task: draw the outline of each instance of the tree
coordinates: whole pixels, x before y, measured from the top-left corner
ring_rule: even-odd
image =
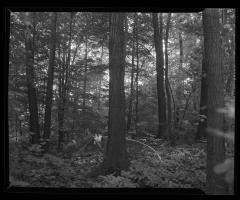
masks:
[[[50,50],[49,62],[48,73],[47,88],[46,97],[46,101],[45,99],[46,105],[45,109],[44,124],[44,139],[49,139],[51,128],[51,110],[52,106],[53,88],[53,82],[54,76],[53,78],[54,73],[55,57],[56,39],[56,29],[57,17],[57,13],[53,12],[52,14],[51,12],[51,31]],[[48,145],[46,145],[46,150],[48,149]]]
[[[133,88],[134,80],[133,82],[134,77],[134,73],[135,67],[134,68],[135,48],[135,41],[133,36],[132,43],[132,50],[131,54],[132,58],[131,69],[131,79],[130,88],[129,105],[128,111],[127,126],[127,132],[130,129],[132,121],[132,107],[134,92],[134,86]],[[135,34],[136,24],[134,20],[133,29],[133,35]]]
[[[109,90],[109,111],[108,134],[108,138],[105,155],[104,156],[103,166],[105,173],[120,172],[121,169],[125,169],[128,165],[125,134],[126,129],[125,118],[125,106],[124,83],[124,63],[125,59],[124,57],[125,53],[124,36],[124,21],[125,15],[122,13],[112,13],[110,19],[110,27],[109,50],[109,69],[110,73]]]
[[[29,12],[27,12],[26,14],[25,12],[26,19],[25,23],[26,27],[25,32],[25,53],[26,71],[27,85],[28,93],[29,113],[30,114],[29,119],[29,123],[31,135],[31,143],[34,144],[38,144],[40,139],[39,122],[38,117],[38,113],[37,98],[35,82],[34,67],[34,42],[33,37],[34,39],[33,32],[34,34],[32,23],[33,18]]]
[[[162,36],[162,14],[160,14],[160,28],[158,25],[158,18],[157,13],[153,13],[152,16],[153,20],[154,36],[154,40],[156,55],[156,60],[157,80],[157,85],[158,105],[158,112],[159,122],[158,137],[160,137],[158,138],[165,137],[166,133],[166,104],[165,100],[164,81],[164,70],[163,66],[164,64],[163,55]]]
[[[166,27],[165,44],[165,85],[166,89],[167,105],[167,129],[168,135],[170,140],[172,140],[171,134],[172,136],[172,129],[171,131],[172,125],[172,112],[171,101],[170,84],[168,78],[168,43],[169,31],[171,19],[171,13],[168,14],[168,15]]]
[[[64,63],[65,67],[64,71],[60,73],[60,79],[63,79],[60,81],[59,92],[59,103],[58,122],[58,132],[59,136],[58,141],[58,149],[60,150],[62,149],[62,145],[64,141],[64,129],[63,131],[64,123],[64,112],[65,108],[66,98],[68,87],[69,76],[70,66],[70,59],[71,53],[70,55],[71,49],[72,31],[72,21],[74,14],[72,13],[70,13],[70,20],[69,25],[70,23],[69,30],[69,35],[67,59],[65,63],[65,55],[64,58]],[[64,48],[63,51],[65,51]],[[65,74],[65,78],[64,76]]]
[[[204,62],[204,58],[203,56],[202,63],[202,68],[201,85],[200,103],[200,107],[199,118],[200,118],[197,131],[196,138],[194,139],[199,140],[203,138],[206,137],[207,117],[206,119],[207,113],[207,87],[206,70],[206,64]]]
[[[138,112],[139,96],[139,87],[138,83],[139,75],[139,47],[138,30],[138,17],[136,12],[135,16],[136,30],[135,29],[136,45],[136,57],[137,61],[136,72],[135,83],[136,81],[136,96],[135,113],[135,129],[137,133],[138,131],[138,120],[139,122],[138,116]]]
[[[182,75],[183,65],[183,45],[182,34],[180,30],[178,34],[179,36],[179,51],[180,55],[179,59],[180,65],[179,64],[180,74],[180,83],[178,87],[177,86],[176,96],[178,101],[176,107],[176,111],[175,118],[176,116],[175,123],[175,127],[177,128],[179,124],[180,120],[180,107],[182,99],[183,85]]]
[[[83,131],[85,134],[86,128],[85,118],[86,116],[86,93],[87,79],[88,63],[88,36],[86,33],[85,40],[85,58],[84,73],[83,88],[83,96],[82,111],[83,115],[82,119],[83,123],[82,122],[83,127]]]
[[[217,129],[221,131],[223,128],[223,113],[220,113],[216,110],[224,107],[224,95],[223,74],[222,51],[221,47],[220,32],[219,16],[218,9],[205,9],[203,13],[203,19],[204,41],[204,57],[206,66],[207,82],[207,131],[208,129],[207,138],[207,194],[226,194],[226,186],[223,178],[219,174],[215,174],[213,171],[214,166],[224,161],[225,154],[225,150],[224,137],[219,137],[212,132]]]

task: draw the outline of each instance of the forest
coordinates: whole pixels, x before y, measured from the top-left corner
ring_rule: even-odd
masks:
[[[191,188],[199,189],[208,195],[235,195],[234,175],[235,93],[235,8],[206,8],[199,12],[76,12],[9,12],[8,108],[9,187],[32,188],[180,188],[184,190]]]

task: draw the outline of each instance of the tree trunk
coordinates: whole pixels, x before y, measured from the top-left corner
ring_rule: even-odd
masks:
[[[226,186],[222,176],[215,173],[213,169],[216,165],[222,163],[225,157],[225,150],[224,137],[220,137],[212,133],[211,129],[216,129],[222,131],[223,121],[223,114],[218,112],[217,113],[217,109],[224,107],[224,89],[223,76],[222,69],[223,71],[222,53],[220,35],[220,29],[218,9],[205,9],[203,13],[203,19],[204,41],[204,55],[207,72],[207,110],[207,130],[208,128],[207,138],[207,193],[216,195],[221,194],[226,194]]]
[[[205,137],[206,137],[206,135],[207,119],[203,116],[207,116],[207,87],[206,70],[207,70],[206,67],[204,56],[203,54],[202,64],[202,68],[201,85],[200,103],[200,110],[199,115],[200,113],[200,118],[197,131],[196,138],[194,139],[199,140],[200,140]]]
[[[99,78],[100,76],[99,81],[98,96],[98,105],[97,105],[99,113],[101,110],[100,111],[101,105],[101,91],[102,87],[101,89],[102,85],[102,73],[101,75],[100,73]],[[102,43],[101,54],[101,66],[103,63],[103,56],[104,52],[103,48],[103,44]]]
[[[189,103],[192,95],[195,91],[196,89],[196,87],[193,82],[192,87],[192,88],[187,98],[186,99],[185,108],[184,106],[183,114],[179,123],[179,128],[182,129],[183,122],[185,117],[186,112],[188,108]]]
[[[132,61],[131,78],[130,88],[129,105],[128,111],[127,126],[127,131],[131,128],[132,118],[132,114],[133,110],[132,112],[133,95],[134,95],[133,92],[134,92],[133,87],[134,71],[134,61],[135,45],[134,38],[135,32],[136,22],[134,19],[133,29],[132,36],[133,34],[132,45]]]
[[[175,128],[177,128],[179,124],[177,123],[180,122],[180,107],[182,103],[182,96],[184,89],[183,84],[183,80],[181,79],[183,79],[182,75],[183,77],[183,46],[182,35],[180,31],[179,32],[179,47],[180,55],[179,59],[180,63],[179,67],[180,71],[180,83],[178,87],[177,88],[176,94],[177,100],[176,111],[175,118],[176,116],[175,123]]]
[[[132,118],[132,109],[133,97],[134,93],[133,95],[134,90],[133,86],[134,72],[134,61],[135,45],[134,38],[133,36],[132,44],[132,62],[131,77],[130,89],[129,104],[128,112],[127,125],[127,131],[131,128]],[[135,34],[135,27],[136,25],[134,21],[133,31],[133,35]]]
[[[86,114],[86,91],[87,75],[87,69],[88,61],[87,63],[88,55],[88,37],[86,34],[85,45],[85,60],[84,75],[83,90],[83,97],[82,112],[82,121],[83,131],[85,134],[86,128],[86,120],[85,122],[86,118],[85,120]]]
[[[63,77],[62,84],[62,89],[61,93],[59,109],[58,118],[58,129],[59,127],[58,134],[59,134],[58,141],[58,150],[61,151],[64,140],[64,129],[63,131],[64,123],[64,113],[66,100],[66,96],[68,88],[68,83],[70,63],[70,59],[71,53],[70,55],[71,50],[71,46],[72,30],[72,23],[73,15],[74,14],[70,13],[70,22],[68,48],[68,52],[67,59],[63,59],[66,60],[65,65],[65,73],[66,74],[62,73],[62,79]],[[64,77],[65,74],[65,79]]]
[[[39,122],[38,117],[38,111],[37,98],[35,85],[34,64],[34,53],[33,42],[32,29],[32,25],[30,24],[26,24],[25,37],[25,53],[26,71],[27,85],[28,93],[29,113],[30,113],[29,120],[29,130],[31,133],[31,143],[34,144],[38,144],[40,140]],[[26,15],[29,21],[31,21],[31,18],[30,13],[26,13]]]
[[[154,38],[155,49],[156,51],[156,60],[157,80],[157,84],[158,104],[158,112],[159,122],[158,137],[160,138],[164,136],[165,136],[166,126],[166,104],[165,100],[164,81],[164,71],[163,67],[164,63],[163,57],[162,34],[162,18],[160,14],[160,28],[159,30],[158,23],[158,18],[157,13],[154,13],[152,14],[153,18]]]
[[[183,67],[183,46],[182,35],[180,31],[179,32],[179,43],[180,57],[180,69],[184,68]]]
[[[168,78],[168,40],[169,32],[171,17],[171,13],[168,14],[166,30],[165,45],[165,85],[166,89],[167,105],[167,132],[166,130],[169,139],[172,140],[171,134],[172,136],[172,129],[171,131],[172,125],[172,113],[171,102],[170,85]]]
[[[53,12],[51,18],[51,31],[50,50],[49,64],[48,71],[48,76],[47,87],[46,98],[45,102],[46,102],[45,112],[44,121],[44,136],[43,134],[44,139],[49,139],[51,130],[51,110],[52,106],[53,88],[54,70],[55,61],[55,57],[56,39],[56,29],[57,17],[57,13]],[[46,145],[46,149],[44,150],[48,150],[48,145]]]
[[[109,69],[110,73],[109,92],[109,125],[108,129],[109,135],[107,143],[106,152],[104,156],[103,167],[105,173],[110,173],[115,172],[120,173],[120,170],[127,168],[128,164],[126,148],[126,140],[125,136],[126,132],[125,116],[125,106],[124,83],[125,54],[124,35],[124,20],[125,16],[124,13],[111,13],[110,29],[109,50]]]
[[[139,90],[138,92],[138,86],[139,70],[139,58],[138,45],[139,47],[138,38],[138,21],[137,14],[135,14],[136,28],[135,36],[136,38],[136,57],[137,61],[136,76],[135,83],[136,81],[136,97],[135,112],[135,128],[137,134],[138,131],[138,105],[139,99],[138,94]]]

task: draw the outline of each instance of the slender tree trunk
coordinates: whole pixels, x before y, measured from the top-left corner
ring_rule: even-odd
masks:
[[[133,51],[135,50],[132,50],[132,62],[131,77],[130,90],[129,105],[128,112],[127,127],[127,131],[131,128],[132,116],[132,111],[133,95],[134,97],[133,90],[134,92],[133,87],[134,69],[134,53]]]
[[[25,35],[25,50],[26,74],[27,81],[28,95],[29,111],[30,115],[29,119],[29,123],[31,135],[31,143],[34,144],[38,144],[40,140],[39,122],[38,117],[38,110],[37,99],[35,82],[34,67],[34,54],[32,30],[32,25],[30,24],[26,24]],[[30,13],[26,13],[28,19],[31,21],[31,18]]]
[[[158,137],[160,138],[164,136],[165,135],[166,127],[166,104],[165,100],[164,81],[164,67],[163,69],[164,62],[163,57],[162,38],[162,18],[160,14],[160,28],[159,30],[158,23],[158,18],[157,13],[154,13],[152,14],[153,18],[154,37],[154,41],[156,52],[156,59],[157,79],[157,84],[158,104],[158,110],[159,122]]]
[[[221,175],[214,173],[213,168],[218,164],[223,162],[225,158],[225,146],[224,137],[220,137],[216,135],[212,132],[212,129],[222,130],[223,122],[223,114],[218,112],[217,113],[217,109],[224,107],[224,91],[223,78],[222,69],[223,71],[222,53],[220,35],[220,29],[218,9],[205,9],[203,12],[203,19],[204,41],[204,55],[207,72],[207,89],[208,93],[207,104],[207,130],[208,128],[207,138],[207,193],[216,195],[221,194],[226,194],[226,186],[223,178]]]
[[[80,46],[80,43],[78,43],[75,50],[71,63],[71,65],[73,65],[75,61],[78,50]]]
[[[176,116],[175,123],[175,128],[177,128],[179,124],[177,123],[180,122],[180,106],[182,102],[182,95],[184,90],[182,77],[183,75],[182,71],[183,69],[183,46],[182,35],[180,31],[179,32],[179,42],[180,58],[180,63],[179,67],[180,71],[180,83],[178,87],[177,88],[176,94],[177,100],[176,111],[175,118]]]
[[[184,108],[182,117],[179,124],[179,128],[181,129],[182,127],[186,112],[188,108],[189,103],[192,95],[195,91],[196,90],[196,86],[194,85],[192,85],[192,87],[191,91],[188,96],[186,100],[185,107]]]
[[[46,98],[45,102],[46,102],[45,112],[44,121],[44,134],[43,136],[45,140],[49,139],[51,130],[51,110],[52,106],[53,90],[54,69],[55,61],[55,57],[56,39],[56,29],[57,17],[57,13],[53,12],[51,18],[51,31],[50,50],[49,64],[48,71],[48,76],[47,87]],[[48,149],[48,141],[46,146],[46,152]]]
[[[100,113],[101,103],[101,94],[102,80],[102,74],[100,74],[99,82],[98,95],[98,108],[97,108]],[[101,66],[103,63],[103,56],[104,54],[103,45],[102,43],[101,54]]]
[[[168,16],[166,29],[165,46],[165,85],[166,89],[167,105],[167,118],[168,116],[167,123],[167,135],[170,140],[172,139],[171,135],[172,133],[172,129],[171,131],[172,125],[172,114],[171,99],[170,88],[170,84],[168,78],[168,40],[169,32],[171,17],[171,13],[169,13]]]
[[[135,112],[136,117],[135,120],[135,129],[137,134],[138,130],[138,105],[139,99],[138,95],[139,91],[138,86],[139,70],[139,54],[138,49],[139,45],[138,38],[138,21],[137,14],[135,15],[136,19],[135,17],[136,21],[136,33],[135,31],[136,37],[135,35],[136,39],[136,57],[137,61],[136,70],[136,80],[135,78],[136,86],[136,97]]]
[[[83,97],[82,112],[82,119],[83,131],[85,134],[86,128],[86,120],[85,122],[86,118],[85,120],[86,112],[86,91],[87,75],[87,71],[88,61],[87,63],[88,55],[88,36],[86,36],[85,43],[85,60],[84,75],[83,90]]]
[[[126,148],[126,140],[125,136],[126,132],[125,113],[125,106],[124,83],[125,54],[124,35],[124,23],[125,13],[111,13],[110,28],[109,53],[109,69],[110,73],[109,92],[109,126],[108,128],[109,134],[107,142],[106,152],[104,155],[103,168],[106,173],[110,173],[115,172],[120,173],[121,170],[127,168],[128,164]]]
[[[168,81],[168,87],[171,95],[173,107],[173,115],[174,123],[174,127],[176,127],[175,124],[176,124],[175,119],[176,121],[176,115],[175,117],[176,113],[176,110],[175,101],[171,87],[169,80]]]
[[[202,64],[202,68],[201,85],[200,102],[200,113],[199,111],[200,117],[197,131],[196,138],[194,139],[199,140],[203,138],[207,136],[206,135],[207,119],[203,116],[207,116],[207,92],[208,86],[207,88],[206,70],[207,70],[206,67],[204,56],[203,54]]]
[[[134,61],[135,45],[134,38],[133,36],[132,44],[132,62],[131,77],[130,90],[129,105],[128,112],[127,127],[127,131],[131,128],[132,116],[132,111],[133,95],[134,95],[133,92],[134,91],[133,88],[134,71]],[[134,22],[133,31],[133,35],[135,34],[135,28],[136,24]]]
[[[182,35],[180,31],[179,32],[179,43],[180,57],[180,69],[184,68],[183,67],[183,46]]]
[[[70,14],[70,24],[69,37],[68,46],[67,59],[63,59],[66,61],[65,64],[65,73],[62,74],[62,79],[63,77],[62,84],[63,82],[62,89],[62,94],[61,94],[59,110],[58,117],[58,128],[59,126],[58,135],[59,133],[58,142],[58,150],[61,151],[64,140],[64,136],[65,138],[63,127],[64,129],[64,113],[66,100],[66,96],[68,88],[68,83],[70,67],[71,48],[72,30],[72,20],[73,16],[71,12]],[[65,79],[64,77],[65,74]]]

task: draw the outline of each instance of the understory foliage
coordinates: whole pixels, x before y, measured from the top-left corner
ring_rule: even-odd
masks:
[[[94,178],[90,178],[86,176],[89,172],[101,162],[103,154],[97,144],[91,144],[83,150],[80,148],[74,148],[61,154],[57,154],[53,152],[39,156],[21,145],[12,143],[10,145],[10,178],[11,184],[15,186],[48,187],[150,187],[173,188],[179,187],[182,188],[197,188],[204,189],[205,183],[205,164],[206,159],[205,144],[183,145],[179,145],[175,147],[171,147],[169,143],[161,140],[147,137],[143,137],[136,140],[152,146],[158,153],[161,159],[148,149],[143,147],[139,144],[129,143],[128,150],[131,161],[130,167],[126,171],[122,171],[120,176],[112,174],[105,176],[100,175]],[[67,157],[65,153],[69,154]],[[69,145],[74,146],[73,144]]]
[[[103,150],[106,143],[106,138],[99,135],[90,134],[82,139],[81,144],[74,141],[69,142],[60,153],[53,149],[48,153],[42,155],[40,145],[33,145],[29,147],[25,141],[20,142],[10,141],[9,147],[10,157],[10,182],[12,186],[31,187],[98,187],[114,188],[118,187],[129,188],[149,187],[170,188],[198,188],[204,191],[206,183],[206,143],[198,143],[188,144],[187,140],[183,142],[185,137],[180,138],[180,142],[175,146],[170,145],[170,143],[164,140],[155,138],[151,133],[144,136],[139,136],[133,140],[129,136],[127,142],[128,156],[131,161],[128,170],[122,171],[120,175],[111,174],[107,175],[98,175],[95,177],[86,176],[103,161]],[[229,185],[230,191],[233,191],[234,165],[234,131],[225,132],[215,131],[214,133],[226,138],[226,148],[227,152],[225,162],[218,165],[214,168],[215,173],[220,173],[225,174],[226,181]],[[225,108],[218,111],[225,113],[227,118],[234,119],[234,103],[227,103]],[[155,154],[148,146],[156,150]]]
[[[130,165],[128,169],[124,171],[119,175],[111,174],[103,176],[99,175],[92,177],[87,175],[102,162],[104,147],[106,144],[106,138],[99,135],[95,135],[90,133],[79,142],[73,140],[65,145],[62,152],[57,152],[54,148],[48,153],[43,154],[39,145],[35,145],[29,146],[27,142],[23,139],[18,142],[11,140],[9,144],[10,160],[10,182],[12,186],[29,187],[52,187],[83,188],[96,187],[117,188],[115,187],[132,188],[150,187],[159,188],[198,188],[205,192],[206,180],[206,143],[202,142],[189,144],[185,137],[184,132],[178,141],[176,146],[172,146],[169,142],[156,138],[150,134],[139,136],[134,140],[127,136],[127,144],[128,156],[130,160]],[[218,165],[214,169],[215,173],[224,174],[226,182],[229,186],[229,191],[233,194],[234,166],[234,130],[225,133],[215,130],[214,133],[226,138],[226,160]],[[218,111],[224,113],[228,119],[234,119],[235,111],[233,102],[226,104],[225,108]],[[154,153],[149,147],[154,148]]]

